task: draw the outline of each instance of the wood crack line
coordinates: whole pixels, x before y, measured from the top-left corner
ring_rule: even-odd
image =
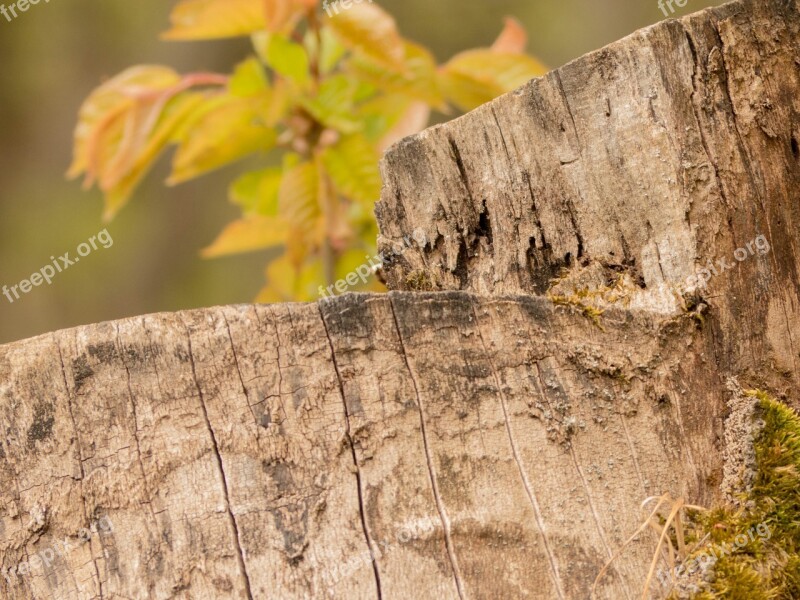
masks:
[[[225,322],[235,366],[240,383],[242,388],[242,392],[250,413],[253,418],[253,422],[257,427],[258,421],[253,410],[253,408],[250,404],[246,386],[244,381],[231,331],[230,324],[226,316],[223,311],[222,316]]]
[[[344,391],[343,383],[339,369],[334,348],[326,320],[319,301],[317,304],[324,330],[330,347],[331,357],[343,405],[345,425],[345,434],[351,450],[355,471],[361,524],[369,551],[375,580],[378,600],[382,600],[382,591],[380,575],[377,562],[378,555],[373,547],[368,528],[362,486],[362,478],[354,443],[351,433],[349,414]]]
[[[474,302],[471,298],[470,303],[476,324],[476,330],[492,372],[498,392],[506,429],[513,457],[518,469],[526,493],[533,509],[536,522],[542,536],[543,545],[547,554],[556,591],[561,600],[566,597],[561,585],[561,577],[556,560],[546,534],[544,520],[539,503],[521,460],[509,419],[506,400],[497,371],[491,357],[480,328],[480,322]]]
[[[58,339],[54,333],[53,338],[59,357],[67,402],[68,410],[73,427],[79,460],[79,467],[81,476],[80,483],[80,494],[83,507],[83,511],[87,524],[89,524],[89,517],[87,509],[86,497],[84,493],[84,489],[85,473],[83,463],[83,453],[81,448],[79,434],[76,421],[74,415],[73,406],[67,379],[65,366],[61,349]],[[99,598],[103,600],[103,594],[102,587],[103,581],[101,577],[97,561],[92,550],[92,544],[90,544],[89,551],[95,570],[98,583]]]
[[[711,24],[720,45],[720,58],[724,75],[724,90],[730,106],[730,113],[737,140],[739,152],[748,160],[743,160],[745,170],[748,174],[754,191],[758,194],[761,206],[766,210],[765,198],[764,194],[760,194],[756,179],[751,167],[752,163],[739,127],[739,120],[736,111],[730,84],[730,74],[725,57],[725,43],[719,28],[719,23],[712,19]],[[787,332],[794,364],[796,370],[797,360],[797,354],[792,336],[792,329],[784,299],[781,297],[780,301],[787,325]],[[695,69],[699,69],[699,65],[691,36],[684,26],[684,29],[696,62]],[[765,221],[770,235],[770,239],[774,239],[770,220],[767,215]],[[780,273],[780,266],[773,252],[772,260],[776,273]],[[716,165],[714,165],[720,187],[724,184],[719,175]],[[793,236],[789,234],[788,238],[790,247],[794,250]],[[765,55],[756,39],[756,44],[759,48],[759,54]],[[768,79],[764,82],[768,84]]]
[[[605,549],[607,556],[611,559],[613,554],[600,521],[599,513],[592,498],[588,483],[577,459],[574,447],[570,441],[569,448],[569,452],[575,469],[584,491],[596,528],[598,532],[600,541]],[[554,414],[556,413],[551,403],[547,394],[547,387],[542,376],[540,367],[538,362],[534,361],[533,364],[535,366],[538,378],[541,388],[541,394]],[[628,588],[622,581],[621,586],[626,597],[630,599]],[[617,568],[617,572],[622,575],[621,571]]]
[[[153,497],[151,487],[147,478],[142,459],[140,439],[139,440],[138,418],[135,400],[131,384],[131,373],[125,359],[122,343],[120,337],[120,333],[119,322],[115,326],[117,349],[121,362],[126,372],[126,383],[133,416],[133,435],[137,452],[137,461],[142,477],[143,485],[154,526],[158,527],[158,521],[155,515],[152,505],[152,499]]]
[[[411,368],[395,309],[394,300],[390,292],[389,297],[389,306],[391,310],[403,358],[415,391],[420,418],[421,433],[425,452],[429,476],[431,481],[433,495],[443,528],[445,540],[446,549],[453,573],[459,598],[463,600],[466,596],[463,585],[463,581],[451,536],[451,528],[449,519],[440,494],[428,440],[421,397],[415,376]]]
[[[205,423],[211,439],[214,460],[221,483],[229,522],[233,534],[237,557],[237,561],[244,584],[248,600],[253,600],[250,581],[247,571],[240,540],[239,530],[231,507],[228,484],[217,440],[210,421],[203,393],[197,375],[195,361],[193,355],[190,329],[185,324],[188,346],[188,353],[193,377]]]

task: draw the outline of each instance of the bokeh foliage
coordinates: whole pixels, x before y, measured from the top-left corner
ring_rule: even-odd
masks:
[[[123,208],[160,154],[176,145],[169,182],[172,186],[257,154],[264,161],[261,169],[241,173],[229,187],[229,200],[241,208],[242,217],[227,225],[202,255],[215,257],[277,247],[283,250],[266,268],[267,283],[256,299],[264,302],[314,299],[319,285],[328,285],[373,255],[377,231],[372,209],[380,191],[379,156],[392,142],[426,127],[433,111],[449,116],[474,108],[546,71],[539,61],[525,54],[526,33],[514,19],[508,19],[493,46],[461,52],[440,66],[428,49],[401,36],[393,18],[375,3],[319,4],[318,0],[181,0],[173,10],[165,39],[187,41],[249,36],[253,53],[236,65],[230,75],[199,73],[180,74],[166,66],[142,65],[129,68],[95,90],[83,104],[75,132],[74,157],[69,176],[85,175],[86,187],[96,184],[105,194],[105,218],[110,219]]]

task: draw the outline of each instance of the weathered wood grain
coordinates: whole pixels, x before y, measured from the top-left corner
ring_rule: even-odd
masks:
[[[0,595],[13,599],[276,598],[585,599],[599,569],[641,523],[640,501],[665,492],[705,506],[719,499],[729,377],[798,403],[800,166],[800,14],[798,0],[742,0],[686,18],[662,22],[568,65],[449,124],[435,127],[392,148],[383,164],[385,187],[378,209],[384,251],[407,237],[428,242],[391,255],[385,275],[397,291],[386,296],[352,295],[305,305],[237,306],[140,317],[68,330],[0,347]],[[601,598],[638,598],[655,542],[648,533],[631,545],[600,588]],[[770,246],[711,278],[706,289],[688,290],[684,280],[710,260],[727,259],[762,235]],[[576,299],[582,287],[598,292],[616,286],[599,320]]]
[[[742,0],[676,20],[666,20],[583,57],[452,122],[437,126],[396,144],[383,159],[384,190],[376,210],[381,230],[380,245],[386,251],[414,230],[427,242],[390,257],[385,272],[391,289],[463,289],[486,295],[548,292],[563,268],[576,272],[597,267],[589,286],[598,287],[624,273],[629,284],[624,300],[629,304],[676,315],[685,281],[710,262],[719,272],[701,293],[710,310],[719,364],[734,371],[754,369],[786,392],[800,384],[800,244],[796,241],[800,225],[800,6],[796,0]],[[738,262],[734,254],[763,234],[771,250]],[[718,260],[725,260],[731,269],[718,268]]]
[[[465,293],[352,295],[314,305],[239,306],[142,317],[65,331],[0,347],[0,425],[3,429],[0,504],[0,565],[11,574],[0,580],[4,598],[582,598],[611,552],[639,525],[638,503],[647,496],[668,491],[704,502],[714,498],[722,463],[717,445],[724,386],[704,364],[702,335],[689,317],[666,322],[643,313],[615,311],[604,334],[590,320],[538,298],[484,299]],[[621,561],[603,593],[609,598],[636,597],[653,544],[645,535]],[[75,547],[22,575],[17,567],[65,539]],[[79,545],[78,531],[105,517],[113,526]]]

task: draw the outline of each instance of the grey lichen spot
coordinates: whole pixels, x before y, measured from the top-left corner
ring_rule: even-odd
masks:
[[[95,358],[100,362],[111,362],[117,355],[116,345],[112,342],[104,342],[96,345],[88,345],[88,351],[89,355]]]
[[[233,584],[229,577],[225,576],[220,576],[212,579],[212,583],[217,590],[226,594],[230,594],[233,590]]]
[[[282,533],[284,541],[284,549],[290,561],[295,562],[301,560],[308,543],[308,507],[305,501],[301,501],[270,510],[275,520],[275,528]]]
[[[277,493],[276,497],[281,498],[290,493],[295,487],[291,467],[287,464],[282,462],[271,464],[266,461],[262,461],[262,470],[270,477],[275,486]]]
[[[33,422],[27,432],[27,440],[29,448],[33,448],[37,442],[43,441],[52,435],[53,427],[55,423],[54,408],[51,403],[43,402],[38,402],[34,409],[34,417]]]
[[[89,365],[85,355],[83,355],[74,360],[72,367],[76,391],[80,390],[86,379],[94,375],[94,372]]]

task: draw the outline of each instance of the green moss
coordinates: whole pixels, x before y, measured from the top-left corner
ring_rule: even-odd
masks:
[[[421,270],[416,270],[409,273],[406,277],[404,282],[407,290],[414,291],[430,291],[434,289],[434,287],[431,281],[425,272]]]
[[[683,562],[685,566],[702,555],[716,557],[711,580],[700,584],[703,590],[690,597],[696,600],[795,600],[800,598],[800,462],[800,419],[796,413],[764,392],[753,390],[746,393],[758,400],[756,415],[764,424],[754,441],[757,470],[751,489],[739,498],[740,508],[722,507],[706,512],[691,513],[689,522],[693,538],[706,541],[700,547],[692,550]],[[672,598],[680,597],[674,592]]]
[[[702,297],[698,296],[684,296],[682,299],[682,313],[681,317],[685,317],[694,320],[698,329],[703,329],[706,322],[706,314],[708,313],[709,307]]]
[[[562,306],[570,306],[578,309],[583,315],[591,320],[601,331],[605,331],[601,323],[599,318],[604,311],[588,304],[583,301],[591,296],[587,290],[579,290],[577,293],[569,296],[551,294],[548,297],[554,304]]]

